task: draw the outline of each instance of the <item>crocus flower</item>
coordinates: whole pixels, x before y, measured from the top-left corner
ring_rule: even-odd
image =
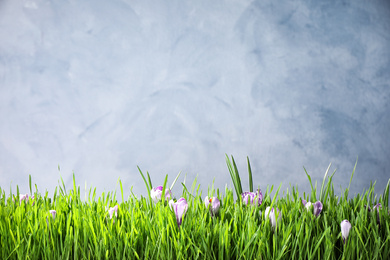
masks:
[[[24,201],[27,202],[28,202],[29,198],[28,194],[20,194],[20,202]]]
[[[241,194],[243,202],[244,202],[247,206],[249,202],[252,205],[256,205],[254,206],[261,205],[263,198],[262,192],[259,188],[256,192],[245,192]]]
[[[216,197],[208,198],[210,197],[206,196],[204,201],[205,203],[206,208],[208,208],[210,209],[211,216],[215,216],[218,212],[220,207],[220,202],[218,198]],[[209,207],[210,203],[212,205]]]
[[[376,208],[377,212],[377,222],[380,226],[380,218],[379,213],[381,208],[382,210],[382,205],[380,203],[376,204],[373,208],[374,212]]]
[[[159,186],[155,188],[154,188],[150,191],[150,195],[153,201],[156,203],[161,200],[162,193],[163,187],[164,186]],[[165,191],[165,199],[168,200],[170,199],[171,195],[171,191],[167,188]]]
[[[48,211],[50,212],[50,215],[51,213],[54,221],[56,217],[56,212],[57,211],[53,210]]]
[[[307,202],[305,201],[307,200],[302,200],[302,204],[305,206],[308,211],[313,207],[313,213],[317,218],[318,216],[321,212],[323,207],[323,204],[319,201],[318,201],[314,203],[309,202],[311,201]]]
[[[351,228],[351,223],[347,220],[343,220],[341,223],[341,232],[344,244],[345,244],[348,238],[349,233]]]
[[[382,207],[381,203],[376,204],[373,208],[374,211],[376,208],[379,213],[379,209],[383,208]]]
[[[265,217],[269,216],[269,218],[271,222],[272,227],[275,228],[276,226],[276,212],[277,210],[278,218],[278,222],[281,221],[282,217],[282,215],[281,211],[277,208],[276,209],[274,208],[267,207],[265,211]]]
[[[377,222],[380,226],[380,219],[379,212],[382,207],[381,203],[376,204],[373,208],[374,212],[376,208],[377,211]],[[371,207],[369,206],[364,205],[365,208],[368,208],[368,212],[371,212]]]
[[[169,201],[169,205],[174,212],[175,214],[178,226],[180,227],[182,220],[183,215],[185,214],[188,208],[188,204],[186,200],[184,198],[180,198],[176,203],[172,200]]]
[[[118,205],[114,205],[116,206],[109,208],[108,212],[110,216],[110,218],[111,220],[113,215],[115,212],[115,217],[117,217],[117,215]]]
[[[49,213],[52,214],[53,222],[55,219],[56,215],[56,211],[54,210],[49,210]],[[47,226],[49,229],[49,222],[48,217],[46,217]]]

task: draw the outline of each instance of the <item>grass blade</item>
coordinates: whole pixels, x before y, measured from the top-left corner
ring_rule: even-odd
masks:
[[[253,181],[251,167],[249,159],[249,157],[247,157],[248,170],[249,178],[249,186],[250,192],[253,192]]]
[[[326,179],[327,176],[331,166],[331,163],[330,163],[324,175],[324,177],[322,183],[320,193],[320,197],[319,199],[321,202],[324,196],[324,189],[323,191],[324,187],[324,186]]]

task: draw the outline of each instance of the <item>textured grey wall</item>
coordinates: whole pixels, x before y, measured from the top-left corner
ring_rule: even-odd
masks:
[[[187,174],[187,184],[192,182],[197,174],[203,190],[215,180],[216,187],[224,188],[230,181],[224,154],[234,154],[247,189],[246,156],[250,156],[256,186],[278,185],[282,182],[284,191],[290,183],[307,192],[309,185],[302,166],[306,168],[315,180],[320,180],[330,162],[338,169],[335,178],[336,189],[346,188],[357,156],[359,160],[352,188],[355,193],[369,187],[370,180],[377,181],[377,192],[381,192],[389,178],[390,132],[390,14],[389,1],[160,1],[92,0],[80,1],[6,0],[0,3],[0,186],[5,190],[18,184],[27,193],[29,173],[40,190],[53,192],[59,178],[57,166],[61,165],[61,174],[70,188],[73,170],[79,185],[97,187],[98,192],[115,190],[117,179],[122,179],[127,196],[131,185],[135,194],[145,194],[145,188],[136,166],[151,173],[155,186],[161,183],[167,173],[171,182],[179,171]]]

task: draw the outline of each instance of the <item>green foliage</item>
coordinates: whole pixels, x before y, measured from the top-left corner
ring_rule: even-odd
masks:
[[[67,191],[61,177],[62,185],[55,189],[53,197],[32,190],[30,176],[30,200],[20,202],[21,195],[18,186],[16,194],[7,194],[0,186],[0,259],[193,259],[387,259],[390,254],[390,219],[388,205],[390,179],[382,196],[376,198],[373,184],[367,191],[348,199],[348,189],[338,197],[334,194],[332,180],[333,174],[328,178],[329,165],[318,195],[323,204],[323,210],[317,218],[302,206],[298,188],[294,187],[281,195],[281,185],[271,197],[273,186],[267,188],[260,206],[246,206],[235,201],[233,191],[225,187],[223,197],[219,190],[209,189],[208,194],[215,194],[221,202],[219,213],[213,218],[204,204],[202,194],[195,180],[191,188],[182,183],[183,191],[175,197],[184,197],[188,203],[188,209],[179,228],[174,215],[167,202],[153,203],[149,196],[139,198],[133,195],[123,201],[123,186],[119,179],[122,201],[118,203],[115,192],[102,193],[100,197],[96,197],[96,189],[90,188],[85,201],[81,200],[80,189],[73,176],[73,189]],[[277,228],[273,228],[265,213],[267,206],[279,208],[283,217],[277,224]],[[340,231],[340,222],[347,218],[352,225],[347,243],[344,245]],[[239,178],[233,157],[231,161],[227,158],[230,163],[229,171],[232,177]],[[119,205],[117,215],[110,219],[108,208]],[[153,188],[149,174],[144,179],[148,192]],[[236,195],[240,196],[240,180],[235,179]],[[311,199],[315,200],[317,193],[316,186],[312,186]],[[367,209],[379,203],[383,205],[379,211]],[[54,220],[48,210],[54,209],[57,213]],[[164,192],[167,185],[167,175],[164,182]],[[252,177],[248,158],[248,171]],[[306,173],[311,183],[310,175]]]
[[[231,161],[227,154],[226,153],[226,161],[229,172],[236,192],[237,198],[241,198],[241,194],[243,193],[241,182],[241,179],[234,159],[232,155],[231,157]],[[250,192],[253,192],[253,183],[252,172],[250,164],[249,157],[247,157],[248,172],[249,178],[249,186]]]

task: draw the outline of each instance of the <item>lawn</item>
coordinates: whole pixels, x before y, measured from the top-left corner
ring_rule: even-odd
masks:
[[[234,188],[221,191],[210,186],[204,193],[195,180],[190,188],[182,183],[182,190],[179,195],[170,192],[174,184],[179,185],[178,176],[168,188],[166,175],[165,182],[153,186],[149,174],[139,171],[149,195],[145,197],[133,195],[123,199],[123,186],[119,179],[122,203],[118,202],[116,192],[102,193],[99,197],[94,189],[90,189],[86,199],[81,199],[80,188],[73,177],[73,188],[67,189],[62,180],[51,197],[47,192],[41,194],[30,178],[30,190],[21,192],[17,188],[16,193],[7,192],[0,186],[0,259],[7,259],[389,259],[390,249],[389,181],[381,196],[375,196],[374,184],[367,190],[353,197],[348,196],[349,187],[336,196],[334,190],[332,178],[335,173],[326,172],[320,187],[312,183],[310,175],[305,172],[311,187],[311,194],[300,194],[296,186],[285,191],[272,187],[253,187],[252,171],[248,160],[249,191],[242,191],[241,178],[233,158],[226,156],[227,166]]]

